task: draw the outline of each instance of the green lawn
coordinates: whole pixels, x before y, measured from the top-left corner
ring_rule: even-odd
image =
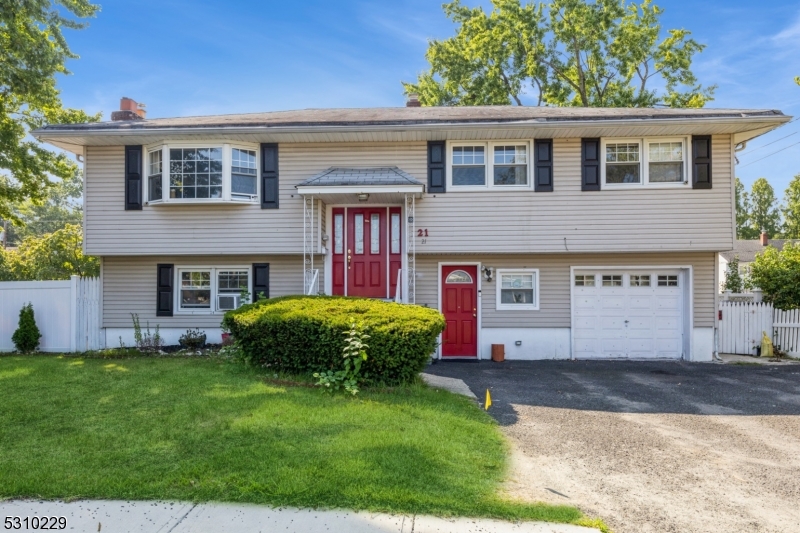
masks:
[[[390,512],[477,516],[569,522],[586,521],[575,508],[502,501],[495,495],[505,469],[506,447],[495,422],[467,399],[420,386],[384,391],[364,391],[356,398],[326,395],[314,388],[272,384],[251,370],[217,359],[155,358],[102,359],[47,356],[0,356],[0,497],[209,500],[258,503],[284,506],[348,508]]]

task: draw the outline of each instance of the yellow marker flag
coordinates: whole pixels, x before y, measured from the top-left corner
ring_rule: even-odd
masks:
[[[490,394],[489,389],[487,389],[486,394],[485,406],[485,410],[488,410],[492,403]]]

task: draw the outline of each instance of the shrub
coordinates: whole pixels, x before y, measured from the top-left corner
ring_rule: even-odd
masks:
[[[35,321],[34,311],[31,302],[21,308],[19,315],[19,320],[18,327],[12,336],[12,340],[18,352],[29,353],[35,351],[39,346],[41,335],[40,331]]]
[[[179,341],[180,345],[184,348],[193,350],[197,350],[203,347],[206,342],[206,334],[197,328],[193,330],[187,330],[184,334],[180,336]]]
[[[361,372],[365,385],[384,384],[391,385],[411,382],[424,367],[435,349],[438,336],[444,328],[444,318],[438,311],[420,306],[399,304],[367,299],[327,296],[293,296],[258,301],[227,312],[222,325],[230,330],[242,351],[245,360],[251,364],[265,366],[276,371],[297,374],[309,374],[342,369],[343,340],[355,321],[370,338],[369,358],[362,363]]]
[[[751,266],[751,276],[752,284],[763,291],[764,300],[771,303],[776,307],[783,310],[794,309],[800,307],[800,244],[787,243],[780,252],[773,247],[767,247],[763,253],[757,255]]]
[[[155,333],[151,334],[149,322],[146,322],[146,329],[142,330],[139,320],[138,314],[131,313],[134,329],[134,337],[137,349],[145,353],[155,353],[160,352],[163,345],[163,338],[160,336],[159,325],[156,325]],[[123,347],[122,342],[120,337],[120,342]]]

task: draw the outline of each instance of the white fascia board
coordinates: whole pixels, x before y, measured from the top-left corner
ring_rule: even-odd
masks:
[[[388,185],[381,186],[377,185],[372,186],[297,186],[296,188],[299,194],[304,195],[343,194],[360,194],[365,193],[370,194],[389,193],[422,194],[424,191],[424,185],[402,185],[398,186]]]
[[[773,129],[792,119],[788,114],[779,116],[757,116],[743,117],[739,116],[702,118],[650,118],[578,120],[568,120],[558,121],[534,119],[525,121],[467,122],[457,123],[445,122],[418,124],[335,125],[293,126],[230,126],[127,128],[59,130],[36,130],[31,133],[39,141],[52,143],[68,137],[101,136],[178,135],[249,134],[271,132],[279,134],[350,132],[354,133],[384,131],[410,131],[495,129],[499,128],[512,129],[537,127],[557,128],[627,126],[673,125],[696,125],[700,123],[712,125],[726,125],[732,123],[773,122],[774,126],[762,129]]]

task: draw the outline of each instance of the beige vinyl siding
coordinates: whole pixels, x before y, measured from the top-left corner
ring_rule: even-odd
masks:
[[[643,186],[593,192],[581,192],[581,139],[554,139],[554,192],[537,193],[532,190],[495,190],[460,192],[451,186],[446,194],[427,194],[416,202],[416,227],[429,230],[425,245],[417,239],[417,253],[512,253],[722,251],[733,248],[733,223],[731,177],[731,136],[713,136],[713,189],[695,190],[689,185],[663,189]],[[303,205],[294,185],[330,167],[398,166],[425,184],[427,175],[425,142],[387,143],[280,144],[280,209],[263,211],[258,205],[145,205],[142,211],[124,211],[124,147],[89,147],[86,158],[86,252],[95,255],[128,255],[199,254],[209,249],[218,254],[301,254],[303,249]]]
[[[477,262],[495,269],[518,268],[524,267],[540,269],[540,309],[536,311],[499,311],[495,310],[497,281],[487,282],[482,280],[481,295],[482,327],[489,328],[537,327],[542,328],[568,328],[571,324],[570,298],[571,292],[570,267],[595,266],[692,266],[694,280],[694,327],[713,327],[715,318],[714,300],[716,291],[714,285],[715,253],[697,253],[643,254],[554,254],[532,255],[479,255],[458,257],[448,256],[417,256],[416,303],[438,309],[439,273],[438,262],[456,263],[462,259],[465,264]]]
[[[581,139],[554,139],[554,191],[537,193],[530,191],[500,191],[496,190],[459,192],[456,187],[449,187],[446,194],[428,195],[416,205],[416,227],[429,229],[425,245],[417,241],[417,253],[479,253],[553,252],[704,251],[727,250],[732,248],[731,147],[729,136],[713,136],[713,189],[692,189],[690,184],[667,188],[656,188],[638,185],[598,191],[581,191]]]
[[[270,297],[303,293],[303,255],[287,256],[271,256],[250,255],[246,256],[130,256],[104,257],[102,269],[103,297],[103,327],[132,327],[131,313],[138,314],[142,325],[149,321],[151,327],[158,325],[163,328],[219,327],[223,314],[210,314],[181,315],[177,310],[173,317],[156,317],[156,264],[161,263],[174,264],[176,269],[182,266],[205,266],[209,267],[246,266],[251,267],[252,263],[270,263]]]
[[[201,254],[208,250],[218,254],[266,253],[271,254],[303,254],[303,203],[294,186],[306,179],[333,166],[360,167],[397,166],[424,181],[426,173],[426,142],[411,143],[313,144],[281,144],[279,150],[279,209],[261,209],[259,205],[226,204],[184,205],[175,204],[145,205],[141,211],[124,211],[124,147],[88,147],[86,157],[86,202],[85,245],[87,253],[105,256],[139,254],[155,255],[172,254]],[[317,211],[322,217],[324,208]]]

